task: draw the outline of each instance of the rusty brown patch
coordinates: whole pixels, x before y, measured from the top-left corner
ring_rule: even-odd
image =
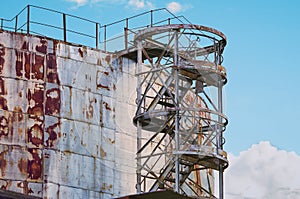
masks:
[[[101,158],[103,158],[107,156],[107,154],[101,146],[100,147],[100,154]]]
[[[81,57],[83,57],[83,50],[82,52],[81,48],[79,48],[78,51]]]
[[[8,130],[9,126],[9,122],[7,118],[3,116],[0,116],[0,138],[3,136],[7,136],[9,133],[9,128]]]
[[[5,95],[6,94],[5,90],[5,86],[4,81],[2,77],[0,77],[0,95]]]
[[[30,52],[25,52],[24,55],[25,61],[24,66],[25,76],[28,80],[30,78],[30,74],[31,60],[31,56]]]
[[[109,64],[111,60],[111,56],[109,55],[108,54],[105,58],[105,61]]]
[[[18,51],[19,50],[15,50],[16,58],[15,68],[16,70],[16,76],[18,77],[22,77],[23,63],[23,53]]]
[[[101,59],[99,59],[101,58],[97,59],[97,65],[102,66]]]
[[[28,160],[21,158],[18,162],[18,166],[19,170],[22,174],[27,174],[27,170]]]
[[[107,102],[103,102],[103,104],[107,110],[113,111],[112,110],[112,109]]]
[[[1,75],[4,67],[5,60],[4,57],[5,53],[5,49],[3,45],[1,43],[0,46],[0,73]]]
[[[13,117],[13,121],[22,121],[23,120],[23,116],[21,107],[17,106],[15,107],[14,108]]]
[[[49,147],[53,147],[58,137],[61,133],[56,131],[58,130],[56,129],[60,129],[60,127],[61,123],[59,122],[46,128],[46,131],[49,135],[48,140],[46,142],[46,146]]]
[[[23,50],[29,50],[29,43],[25,41],[24,41],[21,48]]]
[[[45,39],[40,39],[40,41],[41,45],[37,45],[36,47],[36,51],[44,54],[47,54],[47,40]]]
[[[7,110],[8,110],[7,103],[7,101],[4,97],[0,96],[0,109]]]
[[[28,187],[28,182],[26,181],[21,182],[17,183],[17,185],[18,187],[23,189],[23,193],[27,195],[33,193],[34,193],[32,189]]]
[[[8,190],[9,188],[12,184],[13,183],[9,180],[3,180],[1,181],[5,181],[5,185],[2,185],[0,189],[4,190]]]
[[[91,100],[89,103],[88,109],[87,109],[86,113],[86,117],[89,119],[93,118],[93,111],[94,111],[92,103],[93,105],[94,101],[95,100]]]
[[[46,101],[45,114],[50,115],[55,115],[60,114],[60,107],[61,103],[60,96],[60,90],[57,88],[53,88],[48,90],[47,89],[46,96]]]
[[[97,89],[103,88],[109,91],[110,91],[110,90],[109,86],[101,85],[103,84],[98,83],[97,85]]]
[[[34,88],[34,89],[33,93],[29,88],[28,93],[28,102],[30,106],[29,107],[27,112],[30,114],[39,116],[43,115],[44,111],[43,109],[44,93],[43,89]]]
[[[32,160],[29,160],[28,162],[27,173],[28,171],[28,176],[30,179],[34,179],[36,180],[41,179],[42,175],[42,171],[43,167],[42,162],[42,157],[39,156],[38,151],[37,149],[28,149],[32,156]]]
[[[0,153],[0,164],[1,176],[3,177],[5,176],[5,172],[7,165],[6,155],[7,151],[4,151]]]
[[[54,54],[51,54],[47,55],[47,76],[48,82],[52,83],[56,83],[58,84],[60,83],[57,71],[57,69],[56,56]]]
[[[28,131],[28,141],[30,142],[34,145],[38,147],[43,144],[43,131],[42,127],[37,124],[33,125]]]
[[[35,61],[35,62],[32,68],[32,78],[34,79],[43,80],[44,74],[44,56],[41,56],[36,54],[34,55]]]

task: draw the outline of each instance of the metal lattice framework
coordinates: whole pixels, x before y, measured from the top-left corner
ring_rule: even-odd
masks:
[[[225,68],[221,66],[223,59],[222,54],[227,41],[224,34],[214,29],[202,26],[187,24],[172,25],[152,27],[141,30],[135,35],[137,68],[138,83],[137,88],[137,111],[133,120],[137,128],[137,192],[144,192],[156,191],[160,189],[170,189],[187,196],[199,198],[216,198],[214,187],[214,174],[213,170],[217,170],[219,174],[219,198],[223,198],[223,171],[228,165],[227,156],[223,148],[225,142],[223,136],[227,123],[227,117],[223,114],[222,95],[222,90],[227,81]]]

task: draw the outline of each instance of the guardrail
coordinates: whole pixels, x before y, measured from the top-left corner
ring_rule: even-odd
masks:
[[[102,50],[111,52],[125,50],[133,46],[132,40],[134,35],[139,29],[159,25],[164,25],[174,23],[191,23],[183,16],[176,16],[165,8],[163,8],[152,10],[107,24],[102,25],[98,22],[58,11],[33,5],[28,5],[11,19],[0,18],[1,23],[0,26],[0,30],[6,30],[28,34],[44,36],[68,42],[79,44]]]

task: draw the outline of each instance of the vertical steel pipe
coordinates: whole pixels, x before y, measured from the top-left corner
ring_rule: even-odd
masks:
[[[28,5],[27,8],[27,34],[31,33],[30,32],[30,5]]]
[[[66,15],[67,14],[63,13],[63,39],[65,43],[67,41],[67,37],[66,30],[67,32],[66,27]]]
[[[174,56],[175,76],[175,105],[176,109],[175,122],[175,154],[176,152],[175,159],[175,191],[179,193],[180,191],[180,177],[179,158],[179,153],[178,155],[179,147],[179,103],[179,94],[178,69],[178,32],[176,29],[174,32]]]
[[[137,193],[141,193],[141,170],[141,155],[139,152],[142,146],[141,139],[141,131],[142,131],[139,119],[137,122],[137,152],[138,150],[137,157],[137,172],[136,170],[137,178],[137,186],[136,184]],[[137,57],[137,71],[136,69],[137,74],[138,74],[142,71],[141,66],[142,68],[142,42],[143,41],[139,40],[137,46],[138,44]],[[137,80],[137,103],[140,103],[141,97],[141,77],[138,75]],[[138,109],[136,114],[140,114],[141,110],[142,109]]]

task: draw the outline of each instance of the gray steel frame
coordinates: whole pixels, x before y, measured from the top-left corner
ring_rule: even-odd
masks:
[[[163,26],[151,27],[141,30],[136,34],[134,40],[137,47],[137,111],[133,120],[137,128],[137,193],[155,191],[159,189],[171,189],[180,194],[200,198],[216,198],[214,191],[212,178],[213,178],[212,170],[217,170],[219,174],[219,198],[223,199],[223,172],[228,165],[227,156],[223,148],[225,142],[223,136],[227,123],[227,118],[223,113],[222,90],[227,81],[225,68],[221,66],[223,58],[222,54],[227,41],[224,34],[214,29],[203,26],[187,24],[172,24]],[[216,96],[211,95],[214,90]]]

